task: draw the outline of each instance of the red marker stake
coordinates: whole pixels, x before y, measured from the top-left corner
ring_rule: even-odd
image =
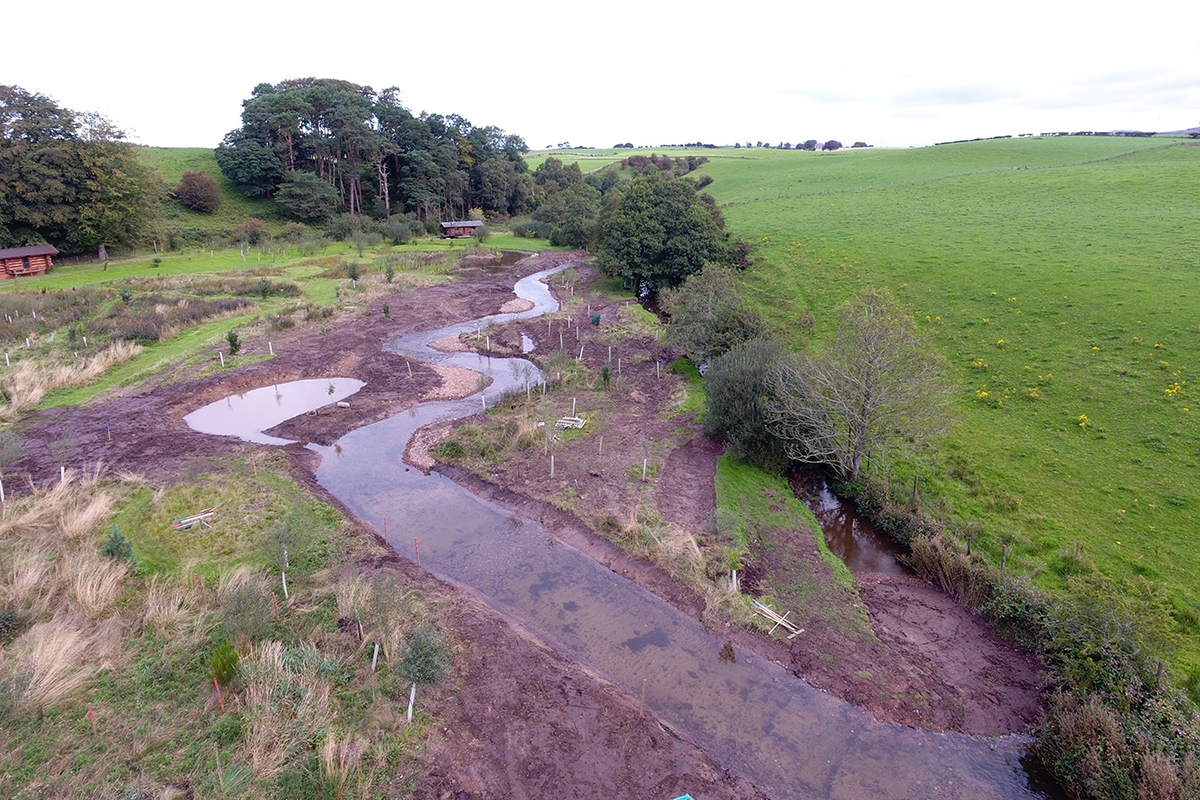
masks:
[[[274,591],[272,594],[275,613],[277,616],[279,612],[277,599],[277,595]]]
[[[420,568],[419,549],[419,543],[416,537],[414,537],[414,542],[416,550],[416,560],[418,568]]]
[[[201,588],[200,580],[199,579],[198,574],[194,573],[194,577],[196,588],[199,591]]]
[[[223,701],[221,693],[217,679],[214,676],[213,681],[216,689],[218,697],[218,701],[221,709],[223,712]]]

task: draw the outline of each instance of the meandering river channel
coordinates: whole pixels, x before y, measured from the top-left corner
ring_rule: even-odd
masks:
[[[355,430],[330,447],[315,447],[323,457],[317,472],[319,483],[381,532],[386,518],[390,542],[401,554],[414,558],[414,538],[419,538],[421,567],[468,590],[542,640],[637,697],[644,692],[645,704],[665,725],[704,748],[719,765],[743,775],[780,800],[822,798],[842,800],[942,798],[1013,800],[1038,797],[1019,761],[1026,741],[1017,736],[989,737],[932,733],[879,722],[860,710],[815,689],[776,664],[740,649],[734,664],[718,657],[725,640],[645,589],[608,570],[583,553],[554,539],[543,527],[490,504],[436,472],[428,475],[401,462],[406,445],[415,430],[434,422],[472,415],[497,394],[540,379],[540,372],[525,359],[496,359],[472,353],[442,353],[428,343],[484,326],[537,316],[559,308],[543,280],[556,269],[519,280],[514,291],[535,304],[531,311],[490,316],[396,339],[386,347],[409,357],[481,371],[495,380],[485,392],[461,400],[425,402],[389,419]]]

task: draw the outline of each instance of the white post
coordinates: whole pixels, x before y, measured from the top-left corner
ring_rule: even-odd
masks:
[[[618,376],[622,375],[621,374],[621,359],[619,356],[618,361]]]
[[[573,398],[572,405],[572,416],[576,416],[576,408],[577,398]]]
[[[408,706],[407,715],[408,722],[412,722],[413,706],[414,708],[416,685],[414,681],[410,694],[410,701]]]
[[[553,479],[555,476],[555,458],[553,454],[550,456],[551,462],[550,477]]]
[[[271,342],[269,340],[268,345],[269,349],[269,353],[273,356],[273,346]]]
[[[285,601],[289,599],[289,595],[286,580],[286,573],[281,570],[282,584],[283,589],[285,596]]]
[[[224,359],[223,357],[223,353],[219,352],[220,361],[222,369],[225,365]]]
[[[60,466],[60,483],[65,483],[65,466]]]
[[[581,345],[580,353],[578,359],[580,362],[582,359],[585,345]]]
[[[481,403],[483,411],[484,412],[486,412],[487,408],[486,403],[486,399],[485,395],[481,392]]]
[[[644,458],[643,463],[642,477],[642,481],[645,482],[647,477],[647,459]]]
[[[656,378],[660,378],[661,376],[661,362],[657,361],[656,362]]]
[[[83,342],[86,348],[88,347],[87,338],[85,335],[83,338]]]
[[[0,503],[3,503],[5,501],[4,496],[4,492],[2,478],[0,478]]]
[[[733,569],[731,572],[731,585],[734,592],[738,592],[738,585],[737,570]]]
[[[379,651],[379,644],[377,641],[374,646],[374,654],[373,654],[371,671],[374,672],[376,668],[377,659]]]
[[[608,348],[608,357],[606,361],[611,362],[612,351],[612,347],[610,345]]]
[[[11,366],[10,358],[9,357],[9,353],[6,352],[5,356],[6,358],[6,366]]]
[[[565,349],[564,341],[563,338],[563,334],[560,330],[560,350]]]

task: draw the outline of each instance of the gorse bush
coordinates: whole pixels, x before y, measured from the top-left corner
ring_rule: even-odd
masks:
[[[768,410],[774,401],[776,369],[787,354],[781,345],[771,341],[756,339],[735,346],[724,354],[710,362],[705,378],[706,399],[705,426],[710,435],[725,437],[730,451],[738,457],[769,472],[779,472],[787,465],[787,458],[783,443],[773,436],[766,424]]]

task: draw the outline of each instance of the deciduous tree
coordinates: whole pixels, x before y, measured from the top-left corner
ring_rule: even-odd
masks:
[[[924,447],[947,426],[949,383],[945,378],[946,363],[915,323],[910,313],[886,290],[870,289],[838,308],[835,329],[818,353],[794,361],[779,370],[777,402],[769,415],[772,431],[784,442],[791,460],[830,465],[843,480],[857,480],[866,461],[885,461],[901,453]]]

